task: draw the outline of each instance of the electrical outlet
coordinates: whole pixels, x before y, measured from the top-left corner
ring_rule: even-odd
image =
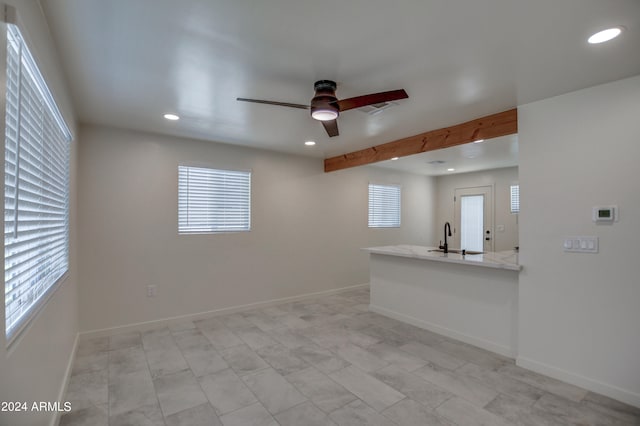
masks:
[[[155,285],[148,285],[147,288],[147,297],[155,297],[157,294],[157,286]]]

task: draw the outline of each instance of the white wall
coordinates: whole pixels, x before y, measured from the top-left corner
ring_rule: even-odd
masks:
[[[77,247],[75,243],[76,227],[76,203],[75,188],[76,140],[71,147],[70,274],[31,323],[8,348],[2,330],[0,340],[0,401],[45,401],[54,402],[62,398],[68,367],[70,363],[78,330],[78,297],[76,263]],[[17,7],[20,28],[71,129],[75,132],[75,120],[67,87],[57,59],[56,50],[48,32],[48,27],[37,2],[33,0],[5,0],[6,3]],[[57,417],[56,413],[42,412],[8,413],[0,411],[0,424],[15,426],[24,425],[35,426],[53,424]],[[1,126],[1,134],[4,134],[4,97],[2,97]],[[5,52],[3,46],[0,61],[4,70]],[[4,318],[4,303],[0,308],[0,318]],[[4,71],[1,80],[4,87]],[[5,193],[2,187],[0,194]]]
[[[494,230],[493,234],[495,251],[511,250],[518,245],[518,215],[510,214],[510,186],[518,183],[518,167],[504,168],[487,170],[476,172],[437,176],[436,181],[436,220],[434,234],[436,239],[429,245],[437,245],[438,241],[443,239],[443,226],[448,220],[453,226],[454,222],[454,205],[453,200],[455,189],[480,186],[494,186]],[[498,225],[504,225],[504,231],[498,231]]]
[[[324,174],[322,160],[220,144],[93,126],[82,126],[79,156],[80,278],[80,313],[82,330],[91,331],[185,315],[368,283],[368,255],[359,248],[375,245],[406,243],[423,244],[432,240],[433,218],[431,211],[433,200],[432,179],[423,176],[389,172],[371,166]],[[247,233],[177,236],[177,165],[184,162],[206,165],[216,168],[252,170],[252,230]],[[403,216],[401,229],[367,229],[368,181],[403,184]],[[157,298],[146,297],[146,285],[157,285]]]
[[[640,407],[640,281],[638,277],[638,250],[640,238],[640,190],[637,172],[640,155],[640,76],[631,78],[540,101],[519,107],[520,179],[522,213],[520,219],[521,263],[525,266],[520,276],[519,364],[627,402]],[[563,236],[592,235],[599,237],[600,249],[598,254],[563,253]],[[620,221],[612,225],[596,225],[591,220],[591,207],[603,204],[618,204],[620,209]]]
[[[370,310],[509,357],[514,357],[517,352],[518,271],[507,270],[473,265],[464,265],[376,254],[371,254],[370,264],[371,278],[371,295]]]

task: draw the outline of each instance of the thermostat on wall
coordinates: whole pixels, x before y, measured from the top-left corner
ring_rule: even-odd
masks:
[[[593,216],[592,218],[594,222],[599,223],[611,223],[618,220],[618,214],[617,216],[618,207],[614,205],[609,206],[599,206],[593,207]]]

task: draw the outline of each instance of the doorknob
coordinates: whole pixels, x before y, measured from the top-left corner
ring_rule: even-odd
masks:
[[[491,240],[490,235],[490,230],[486,230],[487,237],[485,239],[486,241],[490,241]]]

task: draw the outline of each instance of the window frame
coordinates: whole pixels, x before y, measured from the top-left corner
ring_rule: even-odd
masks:
[[[28,306],[10,327],[7,318],[7,302],[6,277],[4,286],[5,302],[2,309],[3,313],[5,343],[7,347],[12,346],[37,317],[55,293],[69,277],[71,264],[70,254],[71,250],[70,220],[71,214],[70,202],[71,192],[71,148],[74,138],[57,104],[45,77],[21,26],[16,23],[15,16],[5,15],[1,21],[2,34],[0,41],[4,45],[0,61],[3,67],[5,88],[6,92],[0,109],[3,138],[3,157],[2,168],[5,178],[3,182],[2,203],[4,213],[6,184],[8,176],[6,170],[7,162],[8,122],[7,124],[8,102],[7,96],[12,92],[7,86],[10,81],[8,71],[10,54],[14,54],[9,47],[10,37],[17,38],[19,45],[19,66],[21,73],[24,66],[29,83],[34,89],[42,109],[41,117],[59,133],[46,138],[44,130],[41,137],[31,137],[27,143],[42,147],[55,155],[62,155],[58,159],[51,162],[47,167],[64,167],[56,171],[50,168],[46,177],[52,178],[36,187],[40,190],[45,190],[52,185],[62,184],[62,193],[58,195],[58,202],[63,203],[63,219],[55,223],[62,223],[63,236],[59,239],[64,245],[61,252],[63,263],[55,265],[61,268],[52,276],[57,276],[47,286]],[[15,152],[22,160],[16,160],[16,167],[22,161],[28,161],[21,157],[22,152],[16,136],[20,137],[18,132],[14,137],[13,143],[17,144]],[[6,236],[3,240],[3,262],[6,275],[7,271],[6,258]],[[23,118],[21,108],[16,111],[20,116],[16,125],[20,126]],[[34,289],[38,282],[44,282],[43,277],[27,286]],[[35,169],[44,170],[43,164],[38,163]],[[22,81],[18,81],[19,92],[23,91]],[[15,178],[20,175],[17,170],[11,177]],[[16,199],[20,199],[19,195],[15,194]],[[53,179],[52,174],[59,175]],[[40,234],[39,239],[46,238]],[[41,226],[35,229],[43,230]],[[47,250],[51,254],[51,247]]]
[[[381,183],[369,182],[368,187],[368,228],[373,229],[387,229],[400,228],[402,224],[402,186],[398,184]],[[387,202],[397,202],[397,205],[394,206],[393,210],[397,211],[397,220],[387,223],[386,219],[375,218],[375,216],[388,215],[392,212],[372,212],[372,204],[376,201],[371,199],[372,191],[376,191],[376,189],[384,190],[388,190],[392,189],[397,190],[397,197],[393,200],[387,200]],[[379,193],[378,198],[382,196]],[[379,209],[382,206],[378,205]],[[372,216],[375,220],[372,221]]]
[[[216,167],[209,164],[193,163],[178,163],[178,199],[177,203],[178,213],[178,236],[199,235],[207,235],[226,234],[250,232],[252,223],[252,190],[253,173],[251,169],[233,169]],[[201,228],[188,231],[182,230],[181,225],[181,168],[206,170],[222,174],[226,173],[237,174],[245,174],[248,179],[248,186],[245,190],[247,194],[246,205],[247,203],[247,216],[245,228],[234,228],[212,229],[216,226],[212,224],[208,224],[211,229],[207,230]]]

